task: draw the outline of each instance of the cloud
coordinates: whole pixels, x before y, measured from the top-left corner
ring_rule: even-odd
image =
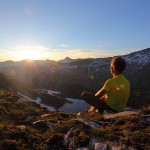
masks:
[[[18,46],[17,46],[11,50],[2,50],[6,53],[1,53],[0,61],[11,60],[20,60],[25,59],[25,55],[29,57],[29,59],[36,59],[47,60],[45,59],[54,60],[60,60],[66,58],[64,57],[69,57],[73,59],[82,58],[92,58],[107,57],[114,56],[114,54],[103,53],[106,51],[104,49],[103,51],[91,49],[90,50],[76,49],[70,49],[60,48],[58,49],[50,47],[39,45],[20,45]],[[33,55],[34,57],[31,56]]]
[[[33,50],[38,51],[36,50],[41,51],[49,51],[50,49],[51,48],[40,45],[19,45],[21,46],[17,46],[13,49],[18,51],[19,50],[32,50],[35,51]]]
[[[66,44],[62,44],[60,46],[65,48],[72,47],[70,45]]]
[[[65,57],[69,57],[73,59],[80,58],[94,58],[105,57],[114,56],[111,54],[102,54],[95,50],[83,51],[85,50],[79,49],[72,49],[68,50],[60,49],[55,50],[57,49],[54,50],[54,48],[51,52],[51,58],[55,60],[59,60],[65,58]]]
[[[11,54],[12,54],[10,50],[6,48],[0,48],[0,53],[1,51],[0,56],[0,62],[3,61],[1,62],[8,60],[12,60],[12,58]]]
[[[24,9],[25,14],[29,16],[32,16],[33,15],[33,11],[32,11],[31,7],[25,6]]]

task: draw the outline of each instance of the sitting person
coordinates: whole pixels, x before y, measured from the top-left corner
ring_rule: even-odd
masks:
[[[107,80],[104,85],[100,90],[96,92],[96,94],[91,93],[84,91],[81,95],[81,97],[92,107],[87,111],[90,112],[94,109],[93,108],[99,109],[97,110],[102,113],[105,111],[105,110],[109,112],[119,112],[124,111],[124,109],[127,103],[129,97],[130,89],[130,84],[129,82],[122,73],[125,69],[126,67],[126,63],[124,59],[120,57],[114,57],[111,62],[110,69],[111,73],[113,77],[112,78]]]

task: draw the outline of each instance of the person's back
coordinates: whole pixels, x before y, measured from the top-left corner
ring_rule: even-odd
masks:
[[[106,81],[104,86],[103,88],[107,91],[109,91],[106,94],[105,98],[105,102],[108,106],[114,110],[118,111],[116,112],[123,111],[127,103],[129,97],[130,89],[130,85],[129,81],[125,78],[123,74],[118,74],[120,75],[115,76],[112,78]]]

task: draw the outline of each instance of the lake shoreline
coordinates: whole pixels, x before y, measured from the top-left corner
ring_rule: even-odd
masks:
[[[45,107],[50,111],[62,111],[70,113],[75,113],[82,112],[82,113],[86,112],[86,108],[89,108],[89,106],[84,100],[78,99],[69,98],[65,98],[67,101],[61,105],[60,106],[62,107],[57,108],[59,107],[55,107],[51,105],[47,105],[47,103],[50,102],[51,100],[47,98],[45,101],[47,101],[46,105],[44,102],[43,104],[41,97],[37,96],[36,95],[36,99],[32,99],[31,97],[25,95],[18,92],[19,95],[30,100],[32,100],[39,104],[43,107]],[[57,96],[57,94],[60,94],[60,92],[56,91],[49,90],[43,89],[38,89],[46,92],[47,92],[48,95]],[[36,91],[37,93],[37,90]]]

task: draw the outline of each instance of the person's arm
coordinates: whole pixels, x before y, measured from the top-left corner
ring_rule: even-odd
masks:
[[[102,98],[104,95],[105,97],[105,95],[107,91],[103,88],[101,89],[95,93],[95,97],[96,96],[100,98]]]

